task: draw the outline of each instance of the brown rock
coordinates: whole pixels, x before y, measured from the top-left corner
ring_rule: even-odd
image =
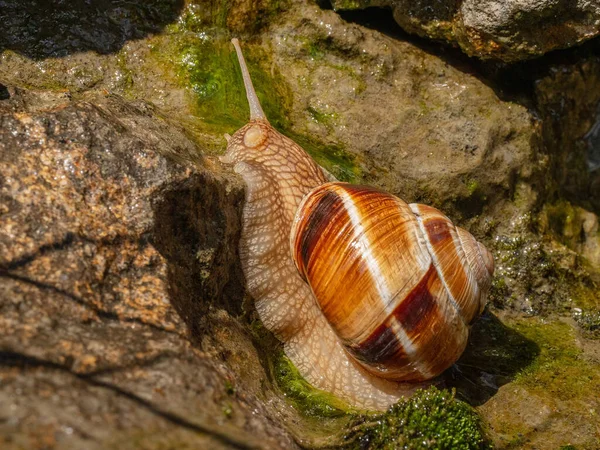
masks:
[[[4,101],[0,115],[0,199],[0,406],[0,447],[5,448],[222,448],[237,447],[292,448],[296,445],[280,424],[271,421],[281,400],[265,401],[273,396],[254,347],[245,330],[227,312],[238,313],[243,292],[236,255],[242,190],[240,181],[176,162],[165,156],[176,154],[200,161],[196,148],[179,128],[160,118],[152,107],[142,102],[128,103],[114,96],[62,104],[32,112],[23,107],[36,94],[10,89],[11,99]]]

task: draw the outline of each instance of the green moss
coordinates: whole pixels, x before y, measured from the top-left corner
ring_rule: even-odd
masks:
[[[229,42],[224,40],[200,39],[186,39],[179,44],[178,73],[181,83],[189,88],[194,95],[195,105],[195,113],[213,134],[221,134],[230,131],[232,127],[238,128],[244,125],[247,121],[248,114],[245,110],[245,94],[242,86],[238,80],[239,69],[237,65],[237,61],[231,51]]]
[[[470,196],[474,195],[480,188],[480,185],[478,181],[474,179],[468,179],[465,184],[469,195]]]
[[[230,419],[233,415],[233,408],[231,404],[230,403],[226,403],[222,408],[223,415],[228,419]]]
[[[359,417],[353,425],[351,433],[346,436],[346,443],[342,448],[351,449],[447,449],[478,449],[491,448],[486,441],[479,418],[473,409],[466,403],[456,400],[454,391],[439,390],[434,387],[425,390],[420,390],[411,398],[395,404],[384,414]]]
[[[600,310],[600,283],[598,279],[598,273],[596,273],[596,278],[581,276],[571,288],[570,291],[571,296],[574,306],[578,307],[584,310]]]
[[[164,48],[156,53],[163,63],[172,63],[163,56],[169,53],[175,53],[176,72],[181,85],[188,88],[193,95],[193,112],[196,119],[186,124],[202,147],[213,153],[222,153],[225,149],[224,133],[231,134],[248,122],[249,110],[240,69],[234,52],[228,37],[209,38],[189,35],[178,40],[173,49]],[[324,145],[312,138],[291,131],[292,125],[288,119],[292,94],[280,74],[275,70],[265,71],[262,64],[270,59],[261,48],[244,44],[244,53],[255,88],[263,109],[271,124],[300,145],[320,164],[342,181],[355,181],[360,178],[361,173],[353,156],[349,155],[341,145]],[[335,114],[319,117],[325,121],[335,119]]]
[[[580,238],[580,232],[582,228],[582,220],[576,208],[572,206],[569,202],[563,200],[551,205],[546,205],[544,208],[548,223],[550,229],[560,240],[568,245],[572,246],[576,242],[571,242]]]
[[[314,388],[303,378],[290,360],[281,352],[273,362],[273,372],[278,385],[283,392],[286,398],[300,411],[305,415],[312,417],[324,417],[329,418],[342,416],[353,410],[346,403],[331,394]]]
[[[189,91],[191,114],[182,114],[181,120],[186,128],[193,136],[201,147],[209,153],[218,154],[225,150],[226,143],[223,137],[224,133],[231,134],[248,122],[249,111],[239,65],[228,34],[221,30],[210,33],[179,33],[160,43],[152,53],[158,64],[165,67],[167,73],[174,73],[178,84]],[[286,99],[290,98],[289,90],[277,73],[272,76],[255,63],[267,59],[263,51],[250,45],[244,45],[244,51],[259,98],[270,121],[277,128],[286,123],[285,114],[289,107]]]
[[[511,291],[504,277],[499,277],[497,276],[492,279],[492,284],[488,296],[488,302],[500,308],[504,306],[512,306],[513,300],[514,300],[511,295]]]
[[[325,145],[308,136],[292,132],[282,131],[285,134],[298,144],[320,165],[324,167],[340,181],[351,182],[357,182],[361,179],[362,173],[357,164],[354,156],[346,152],[343,146],[339,145]]]
[[[227,395],[234,395],[236,391],[235,387],[232,383],[231,381],[227,380],[225,382],[225,388]]]
[[[516,306],[532,314],[557,312],[568,315],[574,306],[586,309],[600,309],[600,272],[564,245],[558,244],[553,236],[540,237],[541,232],[550,229],[545,212],[538,217],[528,213],[517,218],[512,224],[513,230],[511,235],[497,236],[489,244],[493,251],[496,267],[492,288],[488,297],[490,302],[499,308]],[[570,207],[555,209],[554,217],[562,217],[558,223],[570,222]]]
[[[597,369],[590,363],[582,358],[582,351],[577,347],[575,331],[569,324],[558,321],[548,323],[537,317],[515,322],[514,327],[526,337],[536,343],[540,349],[539,354],[532,363],[518,374],[515,381],[533,391],[537,391],[546,396],[550,396],[565,400],[572,400],[600,389],[600,375]]]
[[[527,302],[526,307],[533,313],[545,310],[564,308],[570,305],[569,290],[575,281],[568,271],[560,266],[557,260],[558,256],[548,253],[538,238],[526,232],[512,236],[498,236],[493,243],[496,267],[492,288],[489,295],[489,301],[497,307],[511,306],[516,301]],[[540,283],[548,283],[549,289],[539,290]],[[530,217],[523,217],[519,220],[526,224],[530,221]]]
[[[313,41],[305,40],[304,47],[309,55],[313,60],[322,60],[325,55],[325,46],[323,42],[319,40]]]

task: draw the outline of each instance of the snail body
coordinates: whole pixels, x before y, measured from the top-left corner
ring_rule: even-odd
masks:
[[[331,392],[356,407],[366,409],[383,409],[438,375],[455,362],[465,349],[470,324],[483,310],[493,270],[493,261],[489,252],[466,231],[454,226],[440,211],[424,205],[407,204],[397,197],[374,188],[343,183],[328,183],[321,169],[301,147],[271,127],[257,99],[238,42],[234,39],[250,106],[251,121],[230,137],[223,161],[231,163],[246,183],[246,202],[243,210],[240,255],[248,289],[263,324],[282,341],[287,355],[306,379],[315,387]]]

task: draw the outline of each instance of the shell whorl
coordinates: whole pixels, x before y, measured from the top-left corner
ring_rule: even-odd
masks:
[[[329,183],[316,188],[305,197],[295,217],[290,236],[292,255],[299,272],[309,284],[323,312],[346,348],[366,369],[384,378],[407,381],[423,380],[435,377],[457,360],[466,346],[469,324],[482,310],[489,285],[491,256],[468,232],[454,226],[447,217],[435,209],[424,205],[406,203],[394,196],[374,188],[340,183]]]

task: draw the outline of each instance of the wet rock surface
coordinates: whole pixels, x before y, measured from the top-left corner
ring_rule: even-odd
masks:
[[[429,38],[447,41],[459,46],[466,54],[485,59],[497,59],[507,62],[512,62],[539,56],[556,49],[571,47],[600,34],[600,7],[596,2],[584,1],[560,2],[549,0],[511,1],[489,0],[482,1],[476,0],[411,1],[401,0],[331,0],[333,7],[338,10],[351,10],[372,7],[383,7],[390,8],[397,23],[408,32]]]
[[[375,442],[437,448],[420,430],[437,430],[439,422],[413,427],[432,404],[443,416],[453,409],[477,411],[484,427],[459,416],[447,422],[474,424],[496,448],[598,448],[596,393],[600,387],[598,332],[600,327],[597,134],[599,92],[597,43],[515,66],[485,67],[435,45],[414,44],[405,37],[350,22],[312,2],[231,2],[189,2],[95,2],[95,9],[74,2],[71,10],[0,1],[9,32],[0,37],[0,439],[1,448],[278,448],[344,446],[350,448]],[[387,439],[380,428],[369,429],[371,416],[349,415],[306,387],[280,357],[279,343],[259,326],[250,298],[246,298],[237,249],[244,192],[242,182],[214,158],[226,148],[222,133],[231,133],[247,121],[246,100],[229,37],[240,34],[255,85],[270,123],[305,147],[324,167],[340,179],[379,186],[406,199],[435,205],[493,249],[497,269],[488,309],[475,326],[464,358],[443,375],[443,384],[472,407],[455,403],[452,394],[424,393],[433,403],[405,404],[397,409],[413,414],[388,421],[394,431]],[[457,3],[437,2],[424,21],[411,23],[417,33],[450,40]],[[483,58],[520,59],[548,49],[513,31],[498,47],[477,48]],[[491,13],[484,44],[495,40]],[[416,21],[423,2],[410,4]]]
[[[311,4],[299,5],[288,22],[273,26],[270,41],[274,60],[285,69],[281,76],[287,81],[295,100],[289,116],[300,133],[317,137],[326,142],[339,143],[360,162],[363,179],[410,202],[421,202],[439,207],[449,214],[467,219],[481,214],[485,207],[500,207],[516,188],[516,180],[526,183],[537,183],[545,161],[538,159],[535,139],[536,123],[531,113],[519,104],[501,101],[490,87],[471,75],[409,44],[343,21],[333,11],[311,16]],[[299,28],[295,24],[295,16],[307,17]]]
[[[239,300],[243,295],[235,260],[242,190],[239,180],[174,162],[167,155],[195,155],[198,150],[177,126],[156,118],[150,105],[110,96],[75,102],[50,101],[52,108],[29,112],[22,106],[37,94],[10,89],[12,96],[1,104],[0,153],[2,168],[0,246],[1,349],[0,364],[1,443],[3,448],[117,448],[258,447],[294,447],[287,433],[271,420],[260,379],[266,379],[249,336],[223,309],[229,296]],[[243,378],[244,389],[236,391],[237,377]]]

